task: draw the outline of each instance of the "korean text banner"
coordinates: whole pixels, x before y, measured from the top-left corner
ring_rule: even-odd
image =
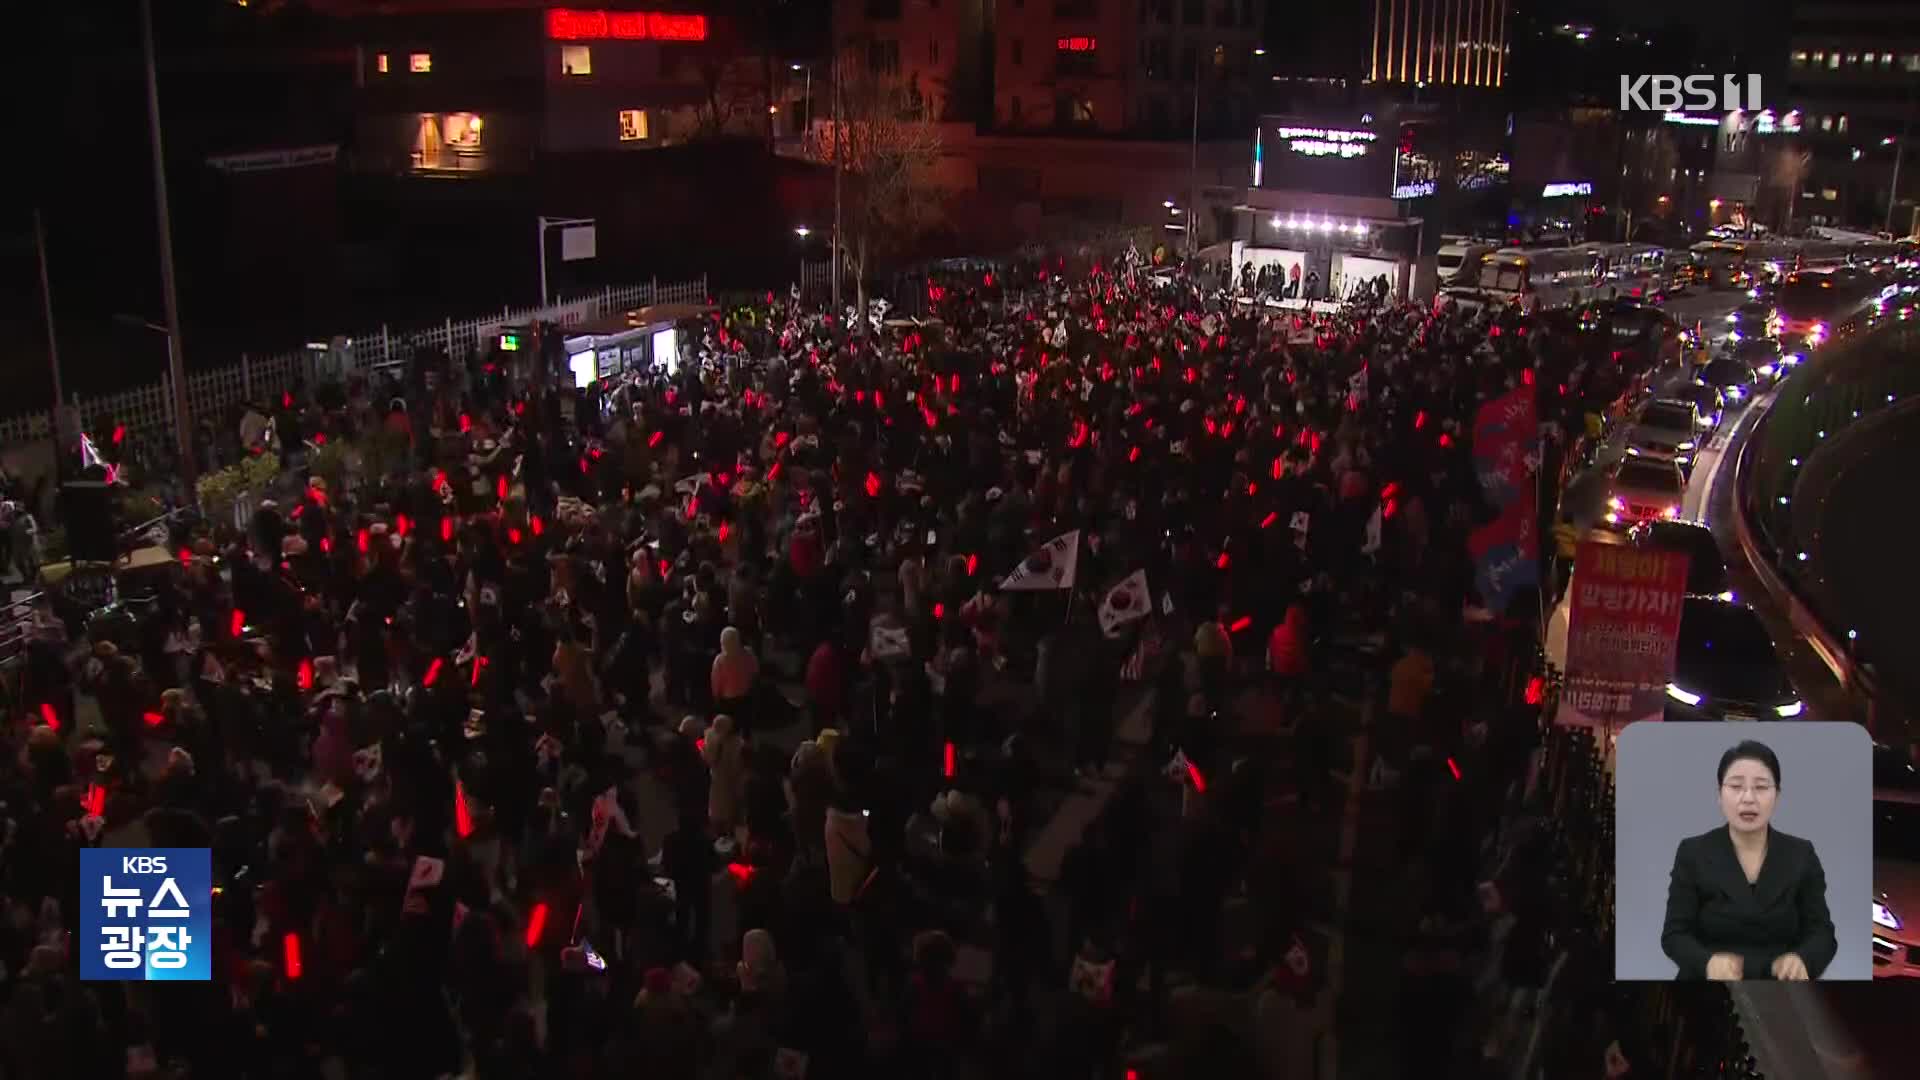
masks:
[[[1534,487],[1533,473],[1538,435],[1537,415],[1532,385],[1521,385],[1481,406],[1476,415],[1473,431],[1472,451],[1476,473],[1489,504],[1496,509],[1504,509]]]
[[[211,976],[211,909],[213,894],[209,848],[90,848],[81,850],[79,893],[81,900],[80,934],[77,946],[81,979],[90,981],[208,981]]]
[[[1645,550],[1614,544],[1584,542],[1577,550],[1571,595],[1567,671],[1556,716],[1558,725],[1619,727],[1637,720],[1661,718],[1664,713],[1665,689],[1672,674],[1684,603],[1688,558],[1684,552]]]

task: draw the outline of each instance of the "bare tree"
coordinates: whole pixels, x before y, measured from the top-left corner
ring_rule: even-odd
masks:
[[[941,218],[941,201],[932,174],[942,149],[939,129],[927,119],[926,107],[918,92],[893,74],[871,72],[869,64],[848,61],[860,58],[858,50],[849,50],[838,58],[841,120],[836,131],[829,124],[812,149],[816,158],[831,162],[838,155],[848,173],[842,258],[856,278],[858,310],[867,310],[866,279],[874,261],[903,248],[935,226]]]
[[[761,60],[752,57],[742,58],[725,56],[717,51],[701,52],[694,62],[703,99],[693,108],[695,138],[712,138],[727,135],[758,135],[765,131],[765,93]]]

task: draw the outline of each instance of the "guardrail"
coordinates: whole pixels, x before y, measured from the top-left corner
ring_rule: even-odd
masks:
[[[1787,553],[1802,550],[1794,545],[1793,496],[1809,462],[1859,432],[1854,425],[1873,425],[1911,405],[1920,391],[1920,367],[1900,361],[1920,348],[1920,321],[1911,321],[1912,307],[1860,336],[1828,346],[1755,407],[1765,410],[1735,460],[1734,527],[1738,544],[1768,593],[1782,606],[1795,632],[1806,640],[1849,697],[1864,704],[1868,728],[1881,733],[1895,719],[1910,724],[1903,702],[1890,700],[1871,662],[1875,643],[1844,639],[1798,581]]]
[[[35,630],[35,607],[46,595],[37,591],[27,596],[10,602],[0,608],[0,668],[4,668],[23,656]]]

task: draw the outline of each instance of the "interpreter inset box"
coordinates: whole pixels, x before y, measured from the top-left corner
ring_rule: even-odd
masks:
[[[1835,981],[1871,979],[1873,972],[1873,743],[1863,727],[1843,722],[1713,723],[1640,722],[1623,729],[1616,748],[1615,978],[1620,980]]]

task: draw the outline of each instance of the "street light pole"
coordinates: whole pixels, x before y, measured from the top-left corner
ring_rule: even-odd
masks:
[[[1198,209],[1198,129],[1200,97],[1201,66],[1196,56],[1196,62],[1193,81],[1191,142],[1190,151],[1189,201],[1186,217],[1186,248],[1189,258],[1195,253]]]
[[[141,0],[140,11],[148,102],[148,112],[162,277],[164,310],[168,331],[169,368],[172,385],[176,439],[181,474],[191,488],[197,471],[192,449],[190,406],[183,356],[162,135],[151,6],[151,0]]]
[[[548,285],[545,235],[550,228],[590,225],[595,224],[595,219],[581,218],[552,218],[541,216],[537,218],[536,236],[539,265],[540,302],[542,308],[548,306],[550,299]]]
[[[47,333],[53,392],[53,406],[51,432],[55,447],[56,466],[60,459],[59,449],[61,445],[64,402],[60,362],[58,356],[54,309],[52,301],[44,229],[40,209],[34,210],[34,225]]]
[[[1911,88],[1903,122],[1903,131],[1896,145],[1896,155],[1893,166],[1883,229],[1891,233],[1894,209],[1897,201],[1899,178],[1903,161],[1904,147],[1910,134],[1913,109],[1913,89],[1920,89],[1920,81],[1916,81]]]

